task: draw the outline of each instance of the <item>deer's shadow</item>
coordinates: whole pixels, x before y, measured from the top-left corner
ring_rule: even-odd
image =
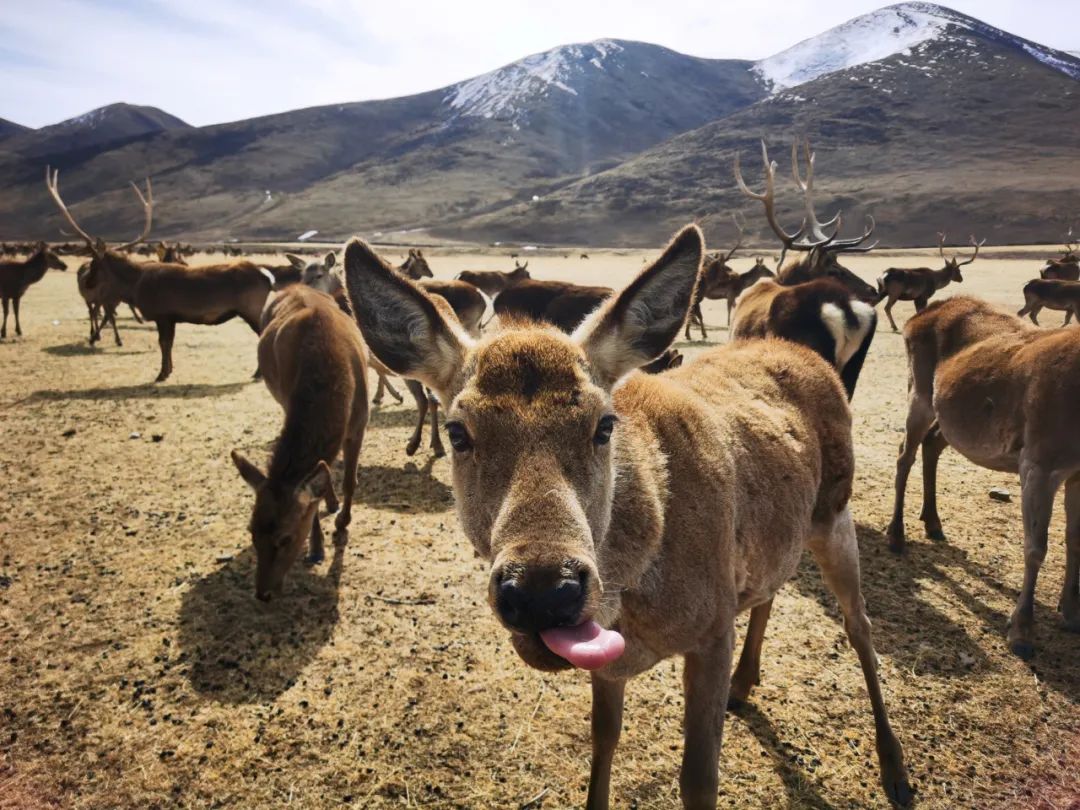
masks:
[[[404,513],[426,512],[430,513],[447,511],[453,507],[453,489],[431,474],[436,459],[431,456],[422,467],[410,461],[401,467],[366,465],[361,461],[355,499],[374,508]]]
[[[233,704],[270,702],[294,685],[300,673],[329,641],[338,621],[338,590],[346,549],[336,548],[327,571],[324,566],[310,569],[299,563],[286,575],[283,593],[266,605],[254,598],[254,550],[249,548],[194,584],[183,596],[179,619],[180,631],[179,644],[190,663],[186,673],[194,690],[210,700]]]

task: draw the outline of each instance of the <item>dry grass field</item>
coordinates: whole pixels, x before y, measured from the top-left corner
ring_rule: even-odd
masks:
[[[329,807],[562,808],[583,804],[589,764],[589,687],[583,672],[543,675],[523,666],[485,604],[486,570],[456,526],[447,460],[403,453],[414,420],[411,403],[374,409],[365,442],[350,542],[337,557],[312,570],[294,569],[282,598],[265,606],[253,598],[253,555],[246,528],[253,497],[228,460],[233,447],[263,463],[282,419],[262,383],[251,381],[257,339],[242,323],[178,329],[172,379],[153,386],[159,356],[153,326],[121,321],[124,346],[87,347],[85,312],[72,273],[51,272],[22,299],[24,337],[0,343],[0,808],[325,808]],[[1037,656],[1026,664],[1008,653],[1003,632],[1022,578],[1019,481],[974,467],[951,451],[942,457],[940,507],[948,542],[921,538],[919,466],[913,472],[908,503],[909,553],[898,559],[885,549],[896,449],[903,432],[906,375],[902,338],[880,326],[854,402],[858,471],[853,506],[862,550],[864,590],[874,624],[885,692],[922,808],[1076,808],[1080,793],[1080,637],[1062,632],[1055,609],[1065,567],[1060,496],[1036,602]],[[764,648],[763,681],[747,708],[728,718],[721,761],[721,807],[882,808],[869,706],[857,661],[815,568],[808,561],[777,599]],[[614,777],[615,807],[676,807],[681,740],[681,663],[672,659],[631,683]],[[534,276],[618,285],[641,268],[645,252],[530,253]],[[1021,284],[1036,273],[1038,251],[1028,258],[989,257],[966,269],[963,290],[1017,310]],[[436,276],[448,279],[462,269],[510,269],[508,257],[427,250]],[[707,302],[710,342],[727,340],[722,304]],[[867,279],[903,259],[870,256],[851,261]],[[1009,504],[987,498],[994,485],[1014,493]],[[898,321],[911,315],[911,304],[897,304]],[[1044,323],[1060,324],[1062,314],[1045,312]],[[679,345],[690,357],[706,344]]]

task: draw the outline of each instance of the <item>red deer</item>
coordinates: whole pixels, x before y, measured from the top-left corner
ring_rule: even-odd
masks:
[[[805,215],[801,226],[795,233],[788,233],[777,221],[775,209],[775,172],[777,165],[769,160],[766,145],[761,141],[766,187],[765,193],[754,193],[743,180],[740,168],[740,154],[736,153],[734,164],[735,179],[742,192],[750,198],[763,202],[768,223],[783,245],[777,273],[778,282],[788,286],[828,276],[841,283],[861,300],[873,305],[878,301],[877,289],[840,264],[837,257],[840,253],[865,253],[876,247],[876,242],[868,246],[863,245],[873,233],[875,225],[873,217],[867,216],[868,225],[861,236],[848,239],[839,239],[842,218],[839,212],[827,222],[819,222],[813,206],[813,185],[815,154],[810,152],[809,141],[803,145],[807,171],[805,180],[801,177],[798,160],[798,142],[792,145],[793,177],[803,196]],[[788,251],[796,251],[802,254],[785,262]],[[825,228],[834,227],[832,234],[825,234]]]
[[[1067,234],[1064,253],[1060,259],[1048,259],[1045,267],[1040,270],[1040,279],[1054,279],[1072,281],[1080,281],[1080,256],[1076,255],[1077,245],[1073,240],[1073,231],[1071,227]]]
[[[733,341],[771,337],[786,339],[810,347],[838,370],[849,401],[853,397],[858,378],[876,330],[877,316],[873,307],[854,296],[847,288],[829,277],[791,286],[784,286],[772,280],[763,281],[754,285],[743,295],[735,314],[735,322],[731,332]]]
[[[922,519],[927,537],[944,540],[936,503],[937,462],[942,451],[950,445],[973,463],[997,471],[1019,473],[1022,492],[1021,503],[1025,567],[1023,585],[1007,631],[1011,651],[1026,660],[1034,654],[1033,611],[1035,583],[1047,549],[1048,529],[1055,493],[1064,483],[1066,516],[1066,578],[1059,605],[1067,630],[1080,632],[1080,433],[1074,411],[1080,396],[1080,342],[1074,329],[1040,330],[975,298],[956,297],[932,304],[908,321],[903,332],[908,358],[908,407],[906,429],[896,468],[894,513],[887,532],[890,550],[905,550],[904,499],[908,476],[918,450],[922,445],[924,490]]]
[[[78,225],[60,196],[58,188],[58,171],[46,169],[46,181],[49,192],[64,216],[90,248],[92,255],[86,286],[91,289],[100,283],[107,284],[121,300],[136,307],[146,319],[156,323],[161,353],[161,368],[155,381],[160,382],[169,377],[173,369],[171,353],[177,323],[217,325],[239,316],[258,334],[261,313],[274,279],[270,272],[250,262],[193,267],[157,262],[138,262],[118,252],[144,240],[152,225],[153,205],[152,188],[148,179],[146,196],[132,183],[143,206],[145,218],[143,232],[137,239],[116,248],[109,248],[103,240],[90,236]]]
[[[686,340],[690,340],[690,326],[692,322],[700,326],[703,341],[707,336],[699,303],[705,299],[725,299],[727,303],[727,325],[730,330],[732,313],[740,295],[760,280],[775,278],[775,274],[765,265],[763,257],[755,257],[755,265],[749,270],[741,274],[725,266],[719,266],[716,261],[706,264],[698,290],[697,299],[685,331]]]
[[[506,272],[498,271],[463,271],[457,275],[455,279],[471,284],[489,296],[493,298],[506,289],[520,282],[532,278],[527,269],[528,261],[523,264],[515,261],[515,267],[513,271]]]
[[[963,283],[960,267],[973,263],[976,259],[980,248],[986,240],[977,243],[973,234],[970,238],[970,243],[975,249],[971,257],[960,262],[958,256],[946,257],[944,251],[945,233],[938,233],[939,241],[939,252],[945,264],[941,269],[935,270],[931,268],[889,268],[878,278],[877,287],[881,301],[887,299],[884,310],[894,331],[899,331],[891,313],[892,307],[898,300],[914,302],[916,313],[925,309],[930,298],[937,292],[952,282]]]
[[[734,247],[726,254],[719,252],[706,256],[701,280],[696,289],[695,299],[692,305],[690,314],[685,327],[685,340],[691,341],[690,329],[692,325],[697,325],[700,329],[703,341],[708,339],[700,303],[707,297],[714,299],[727,298],[727,288],[736,274],[729,264],[730,260],[741,246],[745,235],[745,229],[737,217],[733,217],[738,234],[738,238]],[[728,323],[729,327],[732,306],[731,299],[728,299]]]
[[[1028,315],[1033,323],[1038,325],[1037,315],[1044,308],[1054,310],[1065,310],[1064,326],[1068,326],[1074,313],[1080,325],[1080,282],[1054,279],[1035,279],[1026,283],[1023,290],[1026,305],[1016,314],[1021,317]]]
[[[344,452],[343,503],[335,521],[334,543],[339,546],[346,544],[356,483],[358,461],[368,417],[365,356],[368,352],[356,324],[327,295],[295,284],[277,295],[265,309],[258,349],[259,367],[270,393],[285,411],[285,421],[266,474],[234,449],[232,459],[242,477],[257,494],[249,527],[256,552],[255,596],[264,602],[281,591],[284,577],[303,551],[305,538],[310,537],[307,564],[316,564],[324,560],[323,536],[318,513],[319,502],[325,501],[330,513],[340,507],[332,487],[330,465]]]
[[[183,264],[187,264],[180,242],[170,245],[164,242],[158,241],[155,251],[159,262],[166,263]]]
[[[543,281],[528,279],[517,283],[497,295],[493,304],[495,314],[502,319],[524,319],[553,325],[565,332],[571,332],[614,291],[610,288],[599,286],[585,286],[559,281]]]
[[[681,331],[691,305],[705,248],[699,229],[690,225],[619,294],[610,298],[571,335],[539,325],[505,329],[478,342],[442,315],[424,292],[399,275],[358,239],[347,244],[344,263],[349,294],[367,343],[395,372],[423,380],[447,407],[447,432],[453,448],[451,467],[460,523],[479,554],[491,564],[487,599],[524,663],[543,671],[579,667],[592,670],[592,767],[587,806],[608,807],[613,756],[620,735],[625,682],[672,656],[684,656],[684,748],[680,784],[685,807],[716,807],[720,747],[728,699],[745,700],[758,677],[760,648],[772,599],[809,547],[844,612],[846,632],[861,664],[873,710],[881,779],[890,800],[905,804],[912,798],[901,748],[888,720],[860,584],[858,544],[848,505],[854,470],[850,412],[837,375],[815,352],[784,340],[752,341],[711,349],[681,368],[660,375],[628,374],[663,352]],[[743,658],[731,677],[736,614],[752,611]]]
[[[0,339],[7,338],[7,324],[10,304],[14,310],[15,334],[21,337],[20,302],[29,287],[42,279],[48,269],[66,270],[66,264],[43,242],[39,242],[33,248],[31,255],[24,261],[0,261],[0,299],[2,299],[3,321],[0,331]]]

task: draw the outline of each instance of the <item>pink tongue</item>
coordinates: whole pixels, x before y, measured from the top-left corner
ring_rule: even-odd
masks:
[[[625,641],[622,635],[617,631],[605,629],[595,622],[590,620],[578,626],[553,628],[540,632],[541,639],[550,650],[576,667],[588,670],[598,669],[622,656],[625,646]]]

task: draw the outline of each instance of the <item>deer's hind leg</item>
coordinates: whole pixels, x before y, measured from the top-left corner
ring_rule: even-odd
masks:
[[[624,699],[625,681],[608,681],[592,675],[592,760],[586,810],[606,810],[609,806],[610,782],[612,763],[621,732]]]
[[[1080,473],[1076,473],[1066,482],[1065,489],[1066,534],[1066,569],[1064,583],[1058,609],[1062,613],[1065,629],[1072,632],[1080,632]]]
[[[5,296],[2,300],[3,316],[3,323],[0,327],[0,339],[7,337],[7,326],[9,307],[9,299]]]
[[[1034,655],[1033,629],[1034,595],[1037,579],[1046,554],[1049,528],[1054,496],[1059,484],[1044,468],[1028,459],[1021,458],[1020,473],[1022,494],[1021,499],[1022,520],[1024,533],[1024,557],[1025,565],[1023,582],[1016,606],[1011,617],[1007,638],[1012,652],[1027,661]]]
[[[358,462],[363,440],[363,429],[357,434],[346,438],[344,444],[343,506],[335,520],[334,544],[338,546],[346,544],[348,539],[347,529],[351,521],[351,508],[356,487]],[[365,414],[364,425],[367,422]]]
[[[844,626],[850,642],[858,655],[872,706],[882,785],[890,801],[906,807],[912,797],[901,745],[891,728],[877,672],[877,657],[873,646],[870,623],[861,591],[859,552],[855,529],[849,510],[845,508],[832,525],[815,527],[809,545],[811,551],[821,570],[825,584],[837,599],[844,617]]]
[[[426,421],[428,408],[428,398],[422,383],[411,379],[405,379],[405,385],[414,398],[418,412],[417,423],[412,436],[409,440],[406,447],[406,454],[411,456],[416,453],[422,440],[423,430]]]
[[[922,395],[912,390],[909,395],[909,405],[906,423],[905,437],[900,447],[896,468],[894,503],[894,511],[887,532],[890,550],[898,553],[903,551],[906,545],[904,521],[904,505],[907,481],[919,447],[931,429],[935,421],[933,410],[929,396]]]
[[[438,419],[439,402],[429,393],[429,405],[431,417],[431,433],[430,446],[436,458],[443,458],[446,454],[441,438]]]
[[[946,539],[942,529],[936,501],[936,481],[938,462],[941,454],[948,444],[941,432],[940,427],[935,423],[930,429],[922,443],[922,457],[924,493],[922,511],[919,518],[924,522],[925,533],[928,538],[941,541]]]
[[[752,688],[760,683],[760,655],[767,624],[773,603],[773,599],[752,608],[743,648],[732,679],[728,701],[728,709],[738,709],[748,698]]]

